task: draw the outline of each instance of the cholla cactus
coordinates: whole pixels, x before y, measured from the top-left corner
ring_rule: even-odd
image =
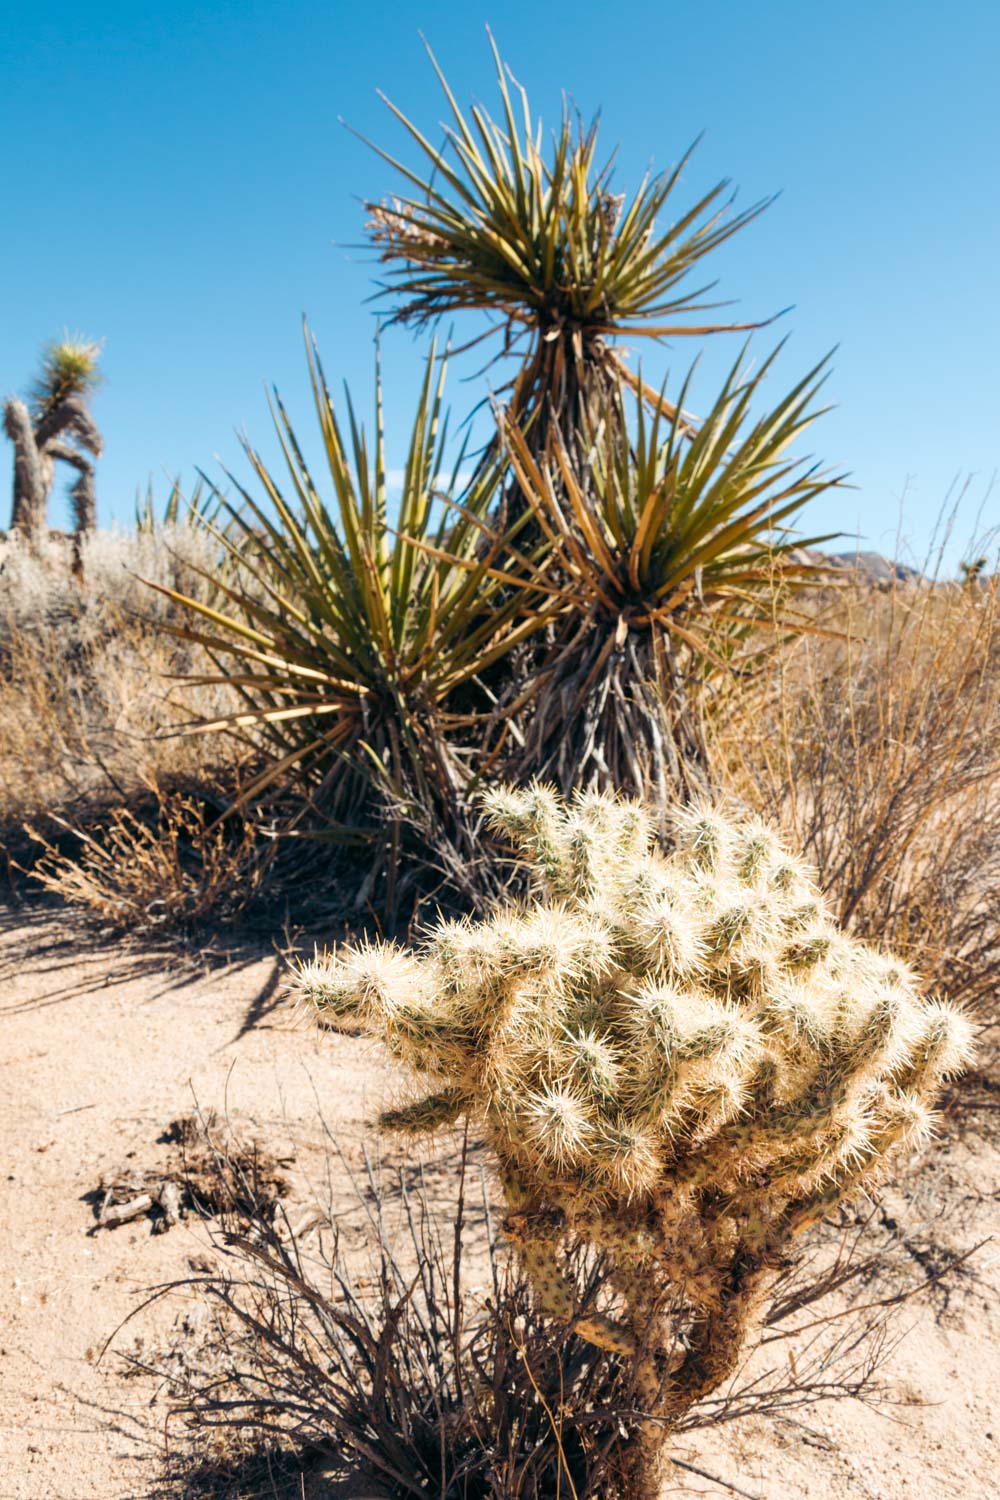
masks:
[[[753,1314],[794,1233],[876,1178],[893,1152],[926,1136],[938,1084],[970,1056],[971,1027],[960,1011],[922,996],[905,965],[839,933],[807,871],[758,820],[732,821],[703,806],[675,814],[676,850],[666,858],[656,848],[642,807],[592,793],[564,805],[552,791],[536,787],[489,796],[491,823],[516,845],[534,875],[533,899],[481,923],[441,921],[413,953],[385,944],[356,946],[300,969],[298,987],[324,1015],[358,1020],[412,1070],[433,1082],[430,1096],[385,1118],[396,1128],[424,1129],[468,1116],[482,1127],[500,1163],[509,1212],[505,1227],[523,1255],[546,1310],[604,1348],[635,1357],[646,1408],[667,1419],[716,1386],[733,1370]],[[621,1315],[579,1306],[577,1286],[566,1270],[565,1247],[582,1238],[609,1256]],[[680,1308],[686,1348],[672,1360]]]

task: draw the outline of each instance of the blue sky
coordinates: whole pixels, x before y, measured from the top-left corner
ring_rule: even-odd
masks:
[[[256,4],[41,4],[8,9],[0,55],[0,128],[5,226],[0,249],[0,392],[29,384],[41,343],[67,327],[105,338],[105,384],[94,407],[107,442],[97,489],[102,522],[130,520],[136,487],[224,462],[243,475],[237,428],[272,455],[264,385],[276,383],[304,437],[312,426],[299,323],[308,313],[330,377],[346,377],[363,409],[372,391],[372,265],[361,249],[362,198],[392,192],[391,172],[338,121],[406,154],[406,140],[374,93],[380,87],[432,135],[444,108],[417,33],[425,32],[460,99],[496,102],[486,23],[539,114],[554,122],[565,89],[587,116],[600,107],[605,144],[621,143],[618,186],[633,187],[647,166],[666,169],[703,130],[679,203],[727,176],[739,187],[739,205],[780,190],[771,210],[715,256],[713,270],[740,318],[759,318],[794,304],[777,328],[756,335],[761,352],[787,331],[774,394],[837,344],[828,393],[837,406],[813,431],[816,456],[851,470],[856,491],[813,506],[809,528],[860,533],[864,545],[892,552],[901,528],[908,550],[922,557],[949,490],[968,485],[948,559],[955,562],[974,527],[1000,524],[998,385],[1000,302],[997,292],[1000,10],[986,3],[730,3],[549,6],[523,3]],[[424,345],[395,329],[384,340],[388,432],[404,432]],[[684,372],[695,347],[679,340],[672,349],[642,350],[647,377]],[[451,405],[458,416],[479,396],[476,353],[451,372]],[[707,394],[737,350],[731,338],[709,348],[696,391]],[[9,500],[0,485],[0,525]]]

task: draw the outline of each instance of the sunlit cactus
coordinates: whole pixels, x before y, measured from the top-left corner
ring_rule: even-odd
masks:
[[[957,1009],[923,996],[907,967],[838,931],[807,869],[783,849],[765,825],[696,806],[675,813],[673,854],[660,854],[641,806],[590,793],[567,803],[537,785],[525,791],[500,790],[487,799],[491,823],[514,844],[534,877],[529,900],[481,922],[441,921],[412,952],[387,944],[357,945],[299,970],[298,989],[329,1018],[353,1018],[432,1085],[426,1098],[386,1116],[387,1125],[420,1131],[468,1116],[496,1152],[508,1205],[507,1233],[521,1250],[545,1310],[608,1350],[635,1356],[646,1407],[667,1420],[732,1373],[756,1309],[794,1234],[878,1177],[892,1153],[927,1136],[938,1086],[971,1055],[971,1025]],[[566,1246],[581,1239],[610,1256],[619,1304],[603,1309],[583,1306],[565,1260]]]

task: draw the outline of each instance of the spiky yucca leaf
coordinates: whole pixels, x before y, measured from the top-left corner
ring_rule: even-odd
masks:
[[[720,182],[674,221],[657,229],[691,155],[687,153],[671,172],[646,178],[629,202],[611,194],[613,159],[599,160],[597,122],[584,131],[566,107],[546,157],[542,157],[542,122],[533,117],[524,88],[508,84],[508,73],[491,38],[503,114],[499,123],[479,105],[464,114],[431,53],[430,57],[455,123],[444,125],[445,146],[437,147],[386,98],[385,102],[423,155],[429,171],[425,178],[376,146],[378,153],[397,170],[418,196],[369,205],[371,237],[390,269],[386,285],[395,302],[394,318],[421,326],[448,312],[472,308],[491,311],[530,330],[575,332],[583,340],[626,333],[652,337],[699,334],[734,325],[694,325],[680,320],[706,308],[700,299],[709,288],[678,289],[698,261],[760,214],[766,202],[726,217],[728,182]]]
[[[370,237],[387,269],[383,290],[395,320],[421,327],[455,311],[478,310],[494,316],[509,350],[523,335],[530,341],[525,363],[515,382],[512,406],[521,420],[534,413],[539,444],[551,418],[571,431],[611,371],[633,381],[609,342],[621,334],[657,338],[698,335],[756,325],[707,322],[697,316],[717,305],[703,301],[712,284],[685,285],[700,260],[750,222],[768,205],[763,201],[730,215],[729,182],[722,181],[674,217],[671,211],[691,151],[669,172],[646,177],[631,197],[612,192],[613,159],[599,156],[597,122],[585,129],[566,107],[550,145],[543,150],[543,124],[533,115],[524,89],[514,82],[491,39],[502,111],[497,121],[479,104],[464,113],[432,54],[431,59],[452,118],[438,147],[388,99],[384,100],[423,158],[423,170],[413,170],[378,146],[374,148],[407,184],[404,194],[388,203],[368,203]]]
[[[242,794],[245,802],[271,798],[295,808],[285,826],[322,828],[327,835],[374,846],[375,870],[389,845],[388,902],[390,907],[402,826],[420,823],[426,859],[454,857],[457,877],[473,855],[462,813],[478,767],[469,747],[484,739],[487,701],[476,693],[477,676],[545,622],[546,610],[528,606],[525,591],[507,583],[534,565],[516,551],[514,532],[498,530],[488,521],[499,487],[497,472],[483,469],[465,491],[454,474],[441,484],[447,436],[442,406],[446,362],[431,349],[417,402],[395,527],[390,519],[380,377],[376,383],[376,434],[371,445],[347,393],[347,428],[337,416],[314,343],[306,334],[309,371],[328,469],[329,494],[323,497],[306,464],[287,414],[275,396],[274,417],[292,491],[287,496],[249,443],[246,452],[263,493],[257,497],[233,479],[242,508],[217,495],[226,528],[213,528],[234,576],[215,580],[220,600],[214,606],[171,593],[196,618],[177,632],[219,658],[220,674],[196,681],[232,685],[245,701],[242,711],[191,728],[248,735],[267,757],[266,769]]]
[[[199,478],[188,497],[184,493],[179,479],[174,479],[161,507],[157,506],[152,481],[148,481],[144,495],[137,491],[134,510],[136,530],[140,533],[153,534],[164,528],[169,529],[181,524],[197,525],[201,520],[219,521],[219,504],[217,494]]]
[[[676,406],[632,400],[620,386],[584,428],[586,464],[578,464],[557,430],[553,430],[547,458],[539,458],[523,425],[502,416],[502,433],[521,492],[551,552],[565,607],[550,656],[538,669],[546,687],[537,693],[528,751],[535,775],[556,775],[563,789],[595,783],[639,793],[697,790],[704,754],[698,721],[687,700],[694,683],[750,662],[761,636],[807,628],[789,604],[794,592],[823,578],[822,571],[789,556],[803,541],[789,530],[807,502],[844,479],[790,456],[789,449],[820,413],[814,402],[824,379],[824,360],[769,411],[755,416],[753,407],[776,356],[776,349],[755,373],[746,373],[745,354],[735,363],[713,407],[694,432],[682,416],[690,374]]]

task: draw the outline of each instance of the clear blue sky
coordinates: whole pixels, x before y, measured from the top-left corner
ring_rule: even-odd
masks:
[[[700,130],[707,132],[685,179],[692,196],[725,175],[740,187],[740,204],[780,190],[778,203],[715,258],[722,293],[749,319],[795,304],[780,326],[792,335],[779,369],[787,383],[837,343],[829,394],[838,407],[813,430],[815,453],[852,471],[857,492],[813,507],[812,529],[861,531],[864,545],[892,551],[900,524],[919,555],[953,481],[974,476],[950,559],[955,560],[985,496],[982,524],[1000,523],[1000,489],[986,490],[1000,464],[998,242],[1000,10],[983,0],[808,4],[763,0],[752,3],[652,4],[426,3],[130,3],[36,4],[6,8],[0,74],[3,229],[0,245],[0,392],[28,385],[41,342],[67,327],[105,338],[105,385],[94,406],[107,443],[99,471],[99,516],[128,522],[137,485],[224,462],[243,472],[235,430],[241,427],[270,455],[264,383],[276,382],[304,435],[311,425],[298,320],[308,313],[330,376],[346,376],[365,408],[371,388],[371,264],[348,246],[361,240],[361,198],[392,191],[391,173],[338,120],[405,154],[405,139],[374,94],[380,87],[431,134],[444,109],[417,33],[425,32],[461,100],[496,101],[485,23],[542,117],[555,121],[565,89],[587,115],[600,107],[606,144],[621,143],[619,186],[634,186],[645,167],[667,168]],[[398,329],[384,340],[389,430],[407,414],[422,347]],[[685,367],[694,346],[643,353],[648,375]],[[713,347],[701,376],[703,393],[736,351],[732,340]],[[480,391],[452,373],[451,400],[457,415]],[[6,520],[7,484],[0,480],[0,525]]]

